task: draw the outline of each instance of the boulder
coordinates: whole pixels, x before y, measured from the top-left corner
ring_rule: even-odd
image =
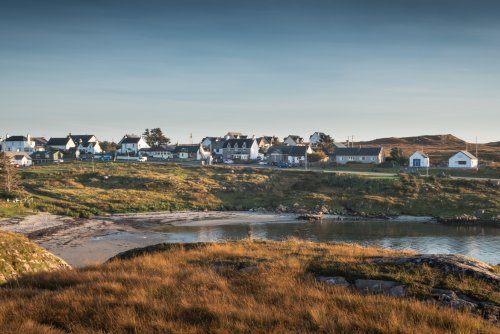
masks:
[[[400,285],[400,283],[393,281],[378,280],[362,279],[357,279],[355,282],[355,287],[359,290],[364,292],[375,293],[382,293],[389,294],[390,290],[395,287]]]
[[[327,284],[332,285],[344,287],[350,287],[351,285],[344,277],[338,276],[331,277],[325,276],[321,276],[317,278],[318,281],[323,282]]]

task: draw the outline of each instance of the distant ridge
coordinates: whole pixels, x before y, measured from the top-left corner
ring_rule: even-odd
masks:
[[[358,144],[385,145],[412,145],[447,146],[464,146],[466,142],[463,140],[453,135],[449,134],[444,134],[442,135],[428,135],[408,137],[395,137],[381,138],[369,141],[361,142],[356,143]]]

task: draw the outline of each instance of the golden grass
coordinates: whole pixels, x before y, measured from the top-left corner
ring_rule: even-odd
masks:
[[[414,300],[406,300],[377,295],[362,295],[349,290],[318,283],[309,269],[310,260],[324,257],[347,263],[359,261],[368,256],[390,256],[404,254],[400,252],[346,245],[332,245],[308,243],[292,240],[284,242],[245,242],[202,245],[198,247],[172,246],[170,250],[113,261],[100,266],[28,276],[10,283],[0,290],[0,327],[4,333],[251,333],[498,333],[498,328],[473,315],[437,307]],[[255,271],[242,271],[238,269],[254,267]]]

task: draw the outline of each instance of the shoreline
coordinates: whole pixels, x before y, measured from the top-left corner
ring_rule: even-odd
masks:
[[[212,227],[232,225],[284,224],[306,222],[298,219],[300,215],[296,213],[271,213],[232,211],[185,211],[181,212],[157,212],[114,214],[89,218],[74,218],[46,213],[40,213],[19,219],[0,219],[0,229],[24,235],[71,265],[77,267],[102,263],[117,254],[131,249],[145,247],[161,243],[170,238],[177,228],[190,227]],[[365,221],[380,221],[404,222],[439,224],[431,216],[414,216],[404,215],[393,217],[377,218],[357,216],[322,215],[322,221],[343,223]]]

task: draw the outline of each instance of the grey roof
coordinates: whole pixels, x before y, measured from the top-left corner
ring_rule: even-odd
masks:
[[[35,145],[39,146],[43,146],[47,144],[47,142],[48,142],[46,138],[42,137],[33,137],[31,138],[34,142],[35,140]]]
[[[377,156],[384,150],[380,147],[364,147],[358,148],[360,147],[356,148],[337,148],[334,153],[335,156]]]
[[[9,142],[14,142],[23,141],[27,141],[27,137],[23,136],[10,136],[4,141]]]
[[[256,139],[229,139],[225,141],[222,147],[225,148],[229,147],[227,146],[234,147],[237,143],[238,147],[239,148],[240,148],[245,144],[247,148],[250,148],[253,144],[255,140]]]
[[[161,145],[158,147],[153,147],[149,148],[141,149],[141,151],[150,152],[172,152],[175,150],[176,146],[174,145]]]
[[[88,144],[91,138],[96,136],[92,135],[70,135],[76,145],[77,145],[80,143],[80,139],[82,141],[82,145],[84,146],[88,146]]]
[[[67,144],[71,139],[72,138],[67,137],[63,137],[61,138],[50,138],[46,145],[49,146],[66,146]]]
[[[197,153],[200,148],[200,145],[198,144],[188,144],[184,145],[177,145],[173,151],[173,153]]]
[[[298,146],[278,145],[274,145],[269,148],[266,155],[270,155],[274,154],[292,156],[297,156],[301,157],[306,155],[306,152],[308,148],[308,146]]]
[[[134,136],[126,135],[120,142],[119,144],[138,144],[142,137],[140,136]]]
[[[458,151],[460,152],[455,153],[455,155],[459,153],[461,153],[465,155],[471,159],[477,159],[476,157],[469,152],[467,151]]]

